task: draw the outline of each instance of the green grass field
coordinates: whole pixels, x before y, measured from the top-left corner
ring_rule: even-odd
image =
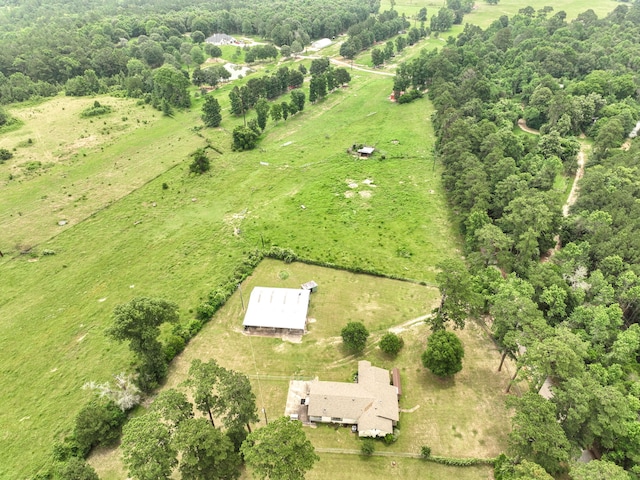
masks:
[[[0,400],[0,450],[3,454],[0,477],[25,476],[46,462],[53,442],[69,432],[73,418],[89,395],[80,388],[89,380],[103,381],[129,367],[130,357],[125,346],[108,341],[103,334],[114,306],[139,295],[159,296],[179,302],[185,320],[203,297],[230,273],[246,251],[267,243],[293,248],[303,257],[376,270],[432,283],[438,260],[455,254],[458,245],[440,187],[439,170],[430,157],[433,139],[428,123],[431,111],[427,100],[401,108],[387,101],[391,79],[358,72],[351,85],[285,122],[269,126],[258,150],[239,154],[230,151],[230,132],[241,120],[226,115],[221,128],[199,132],[224,152],[212,155],[212,172],[200,177],[189,176],[187,154],[206,143],[191,127],[199,124],[199,105],[170,119],[125,100],[99,98],[117,109],[105,119],[79,120],[79,112],[94,100],[59,98],[40,104],[31,119],[29,107],[15,107],[11,113],[24,116],[25,126],[1,136],[2,146],[17,147],[15,158],[0,166],[1,189],[0,211],[3,289],[0,293],[0,355],[6,395]],[[378,156],[364,162],[345,154],[353,143],[368,143],[378,147]],[[35,157],[46,159],[34,174],[21,165]],[[226,107],[227,85],[216,92]],[[55,256],[40,255],[44,249],[55,251]],[[32,137],[32,146],[18,146]]]
[[[496,373],[499,354],[483,330],[472,323],[459,333],[466,350],[463,370],[452,380],[442,381],[421,367],[420,357],[430,330],[420,318],[437,303],[439,294],[435,288],[295,263],[288,264],[266,259],[242,286],[231,299],[173,363],[166,388],[179,388],[193,359],[216,359],[225,367],[244,372],[251,378],[259,409],[265,408],[269,419],[284,414],[289,378],[293,376],[338,381],[349,381],[356,370],[358,359],[367,359],[377,366],[400,369],[403,385],[400,408],[414,411],[401,414],[399,425],[400,433],[398,441],[390,447],[378,442],[376,451],[419,453],[421,445],[431,445],[434,455],[491,458],[503,451],[509,422],[503,392],[509,378],[509,372]],[[243,304],[254,286],[296,287],[310,279],[318,281],[319,289],[311,298],[309,316],[314,319],[301,343],[288,343],[276,338],[242,335]],[[324,425],[304,431],[317,448],[360,449],[360,442],[349,428]],[[343,350],[339,331],[347,321],[362,321],[371,333],[367,347],[361,356],[350,355]],[[125,474],[117,450],[103,450],[92,457],[91,461],[103,479],[122,478]],[[336,455],[330,455],[331,461],[320,461],[309,478],[342,478],[343,463],[367,465],[369,460],[351,456],[335,463]],[[377,348],[377,341],[390,327],[400,327],[405,346],[396,359],[389,358]],[[412,471],[434,469],[432,479],[443,473],[443,467],[389,457],[386,462],[396,461]],[[477,473],[487,469],[472,469]]]
[[[571,20],[584,11],[591,9],[601,18],[605,16],[620,3],[614,0],[600,0],[596,2],[588,0],[555,0],[551,2],[538,2],[522,0],[499,0],[498,5],[490,5],[483,0],[477,0],[471,13],[465,16],[463,23],[471,23],[485,28],[502,15],[514,16],[522,8],[531,5],[537,10],[546,5],[551,5],[555,9],[551,14],[564,10],[567,14],[567,20]],[[404,13],[410,20],[423,7],[427,7],[427,15],[429,20],[446,2],[433,0],[396,0],[395,8],[400,14]],[[391,9],[390,0],[381,0],[381,11]],[[456,35],[456,32],[445,32],[442,36]]]

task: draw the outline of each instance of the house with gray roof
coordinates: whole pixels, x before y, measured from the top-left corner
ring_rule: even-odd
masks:
[[[393,428],[399,419],[398,388],[390,384],[390,376],[388,370],[372,366],[369,361],[358,361],[358,378],[356,383],[334,382],[316,380],[309,382],[308,395],[305,402],[308,406],[308,414],[310,422],[335,423],[357,425],[359,436],[364,437],[384,436],[393,433]]]
[[[236,45],[240,43],[233,37],[223,33],[216,33],[204,40],[208,43],[216,45]]]

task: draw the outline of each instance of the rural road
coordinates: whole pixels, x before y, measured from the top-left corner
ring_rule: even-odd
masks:
[[[338,60],[330,56],[330,61],[334,64],[343,67],[374,74],[393,77],[395,73],[388,72],[360,67],[344,61]],[[319,59],[323,57],[316,55],[297,55],[296,58],[307,59]]]

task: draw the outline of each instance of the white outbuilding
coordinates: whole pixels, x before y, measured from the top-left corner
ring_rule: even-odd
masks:
[[[243,323],[244,330],[251,333],[288,334],[302,334],[306,331],[307,314],[311,290],[301,289],[256,287],[252,291]]]

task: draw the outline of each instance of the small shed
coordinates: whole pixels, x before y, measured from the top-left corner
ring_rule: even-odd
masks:
[[[309,290],[311,293],[315,293],[317,291],[318,285],[315,281],[311,280],[311,281],[305,283],[301,285],[301,288],[305,290]]]
[[[375,148],[373,147],[363,147],[359,149],[358,148],[357,153],[361,156],[359,157],[363,157],[367,158],[371,156],[375,150]]]

